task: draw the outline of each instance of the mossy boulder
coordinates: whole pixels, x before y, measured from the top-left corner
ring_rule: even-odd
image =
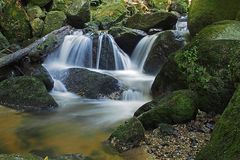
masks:
[[[78,28],[82,28],[84,25],[84,23],[86,23],[90,21],[91,17],[90,8],[90,4],[88,0],[53,0],[53,4],[52,9],[54,11],[62,11],[66,14],[68,23],[74,27]]]
[[[50,3],[52,0],[29,0],[29,3],[40,6],[41,7],[43,7]]]
[[[17,2],[11,2],[7,1],[4,6],[0,12],[1,16],[0,17],[0,23],[1,29],[4,34],[9,41],[22,41],[27,39],[31,37],[31,28],[29,22],[29,20],[27,14],[22,6]]]
[[[156,78],[152,88],[154,95],[164,93],[164,91],[169,91],[181,88],[190,88],[195,91],[199,95],[198,106],[201,110],[208,112],[217,112],[221,113],[223,111],[231,97],[235,89],[234,85],[240,81],[239,72],[240,66],[238,61],[240,54],[240,49],[239,32],[238,27],[240,26],[240,22],[234,21],[223,21],[209,26],[202,30],[191,43],[179,51],[170,56],[170,61],[165,65]],[[231,32],[234,31],[235,35]]]
[[[181,14],[186,14],[188,12],[188,8],[189,4],[188,5],[188,0],[172,0],[169,6],[168,10],[171,11],[175,11]]]
[[[9,47],[10,45],[8,41],[4,35],[0,32],[0,51],[4,49]]]
[[[238,87],[235,92],[232,98],[215,127],[211,136],[211,139],[207,146],[202,149],[198,154],[196,158],[196,160],[217,160],[215,159],[222,160],[238,160],[240,157],[240,145],[239,147],[240,139],[240,129],[239,131],[240,123],[239,118],[240,114],[239,109],[240,111],[240,87]]]
[[[138,146],[140,143],[144,138],[144,131],[145,131],[141,123],[137,118],[133,117],[124,124],[120,125],[111,135],[108,139],[110,146],[117,150],[119,152],[123,152]]]
[[[161,11],[157,11],[159,12],[142,13],[138,13],[130,17],[126,20],[125,26],[131,28],[142,30],[147,32],[149,29],[154,28],[160,28],[164,30],[171,29],[173,29],[177,21],[177,16],[174,14],[169,12]]]
[[[27,7],[27,13],[31,21],[32,20],[36,18],[44,18],[45,16],[45,14],[43,10],[38,6],[34,5],[34,6],[31,5]]]
[[[43,20],[39,18],[36,18],[30,22],[32,30],[33,37],[34,36],[39,37],[43,34],[42,33],[44,26],[44,21]]]
[[[66,22],[67,18],[65,14],[63,13],[65,12],[59,11],[49,11],[47,15],[44,22],[45,23],[44,26],[43,34],[45,35],[49,33],[54,30],[61,28]]]
[[[45,86],[41,81],[33,77],[23,76],[21,77],[16,77],[5,80],[1,82],[0,83],[0,104],[20,111],[32,112],[47,111],[54,109],[58,106],[56,102],[54,100],[48,93]]]
[[[111,27],[108,33],[112,35],[119,46],[122,49],[129,55],[131,55],[131,54],[138,43],[141,39],[147,35],[144,31],[133,29],[122,26],[117,26],[115,27]]]
[[[240,9],[240,4],[239,0],[230,0],[227,2],[224,0],[193,0],[191,3],[189,14],[189,24],[188,22],[190,32],[193,36],[206,26],[218,21],[225,20],[234,20],[236,17]]]
[[[104,3],[98,7],[94,10],[92,10],[92,20],[95,21],[100,22],[100,28],[103,29],[108,29],[112,26],[122,21],[125,17],[128,11],[125,3],[124,0],[120,0],[118,1],[108,2]]]
[[[169,3],[170,5],[169,0],[149,0],[148,4],[149,2],[149,4],[152,8],[156,8],[160,10],[167,11],[168,11],[169,5]]]
[[[138,117],[137,117],[141,122],[143,125],[145,129],[152,129],[157,128],[160,123],[174,124],[183,123],[187,122],[195,118],[195,117],[197,113],[197,108],[195,102],[195,95],[192,91],[188,90],[178,90],[180,91],[175,91],[164,96],[157,97],[157,98],[141,107],[138,109],[144,112],[142,113],[138,111]],[[146,109],[141,109],[141,108],[145,108]]]
[[[144,65],[144,69],[143,67],[145,73],[155,75],[159,72],[164,64],[168,61],[168,57],[171,53],[175,52],[180,49],[184,46],[184,38],[182,34],[180,32],[176,31],[168,30],[169,31],[165,31],[155,34],[157,37],[153,44],[149,54]]]

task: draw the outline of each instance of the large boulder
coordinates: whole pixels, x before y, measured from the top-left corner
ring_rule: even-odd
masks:
[[[120,1],[114,1],[110,3],[105,3],[99,6],[96,10],[92,10],[92,20],[95,21],[100,22],[100,28],[103,29],[108,29],[115,24],[123,20],[128,11],[126,5],[123,0],[118,0]]]
[[[165,91],[161,89],[166,88],[166,91],[189,87],[197,93],[199,97],[198,100],[198,107],[202,110],[208,112],[222,112],[231,98],[235,88],[234,85],[240,81],[239,73],[240,65],[238,61],[240,54],[239,28],[240,22],[236,21],[223,21],[209,26],[202,30],[195,38],[192,42],[181,50],[170,56],[170,61],[165,65],[156,78],[152,88],[152,90],[155,95],[158,93],[162,94]],[[163,85],[167,84],[167,88]]]
[[[62,11],[66,14],[68,23],[72,26],[76,28],[81,28],[85,25],[83,24],[89,22],[91,17],[90,10],[90,5],[88,0],[64,0],[66,1],[58,0],[53,0],[53,3],[52,10],[57,11]]]
[[[122,49],[129,55],[131,55],[134,49],[137,45],[140,40],[145,36],[148,35],[145,32],[140,30],[134,29],[129,28],[121,26],[117,26],[119,27],[114,27],[110,28],[109,32],[108,33],[112,35],[119,46]]]
[[[178,19],[176,15],[172,13],[163,11],[157,11],[159,12],[142,13],[138,13],[130,17],[126,20],[126,22],[125,26],[131,28],[142,30],[147,32],[149,29],[154,28],[160,28],[164,30],[173,29]]]
[[[160,71],[162,67],[168,60],[168,58],[167,58],[171,53],[175,52],[180,49],[184,46],[184,38],[182,34],[180,32],[176,31],[172,31],[168,30],[170,31],[164,31],[157,34],[156,35],[157,37],[153,44],[149,54],[144,65],[144,68],[143,68],[146,73],[155,75],[156,74]]]
[[[9,47],[10,45],[8,41],[4,35],[0,32],[0,51],[4,49]]]
[[[40,6],[40,7],[44,7],[45,6],[53,0],[29,0],[29,3]]]
[[[1,29],[8,40],[15,41],[22,41],[27,39],[31,37],[31,30],[30,25],[28,19],[29,21],[27,14],[22,6],[16,2],[17,3],[14,2],[6,1],[4,6],[0,12],[1,16],[0,17],[0,23]]]
[[[181,90],[170,93],[164,96],[161,96],[148,103],[144,105],[137,111],[136,110],[135,116],[140,120],[143,125],[145,129],[152,129],[157,128],[160,123],[166,123],[171,124],[184,123],[194,119],[197,113],[197,110],[195,102],[195,95],[192,91],[186,90]]]
[[[48,93],[45,86],[44,85],[41,81],[33,77],[23,76],[21,77],[16,77],[5,80],[1,82],[0,83],[0,104],[14,109],[22,111],[31,112],[48,111],[54,109],[58,106],[57,104],[54,100]]]
[[[39,37],[43,34],[42,33],[44,26],[44,21],[43,20],[39,18],[36,18],[30,22],[32,30],[33,37],[34,36]]]
[[[240,9],[240,1],[238,0],[230,0],[227,2],[224,0],[210,0],[212,1],[206,0],[192,0],[189,13],[189,23],[188,23],[191,34],[194,35],[197,33],[206,26],[218,21],[225,20],[234,20],[236,17]]]
[[[89,98],[95,99],[100,98],[104,98],[119,99],[121,95],[122,89],[119,84],[118,80],[108,75],[88,70],[89,69],[77,68],[70,68],[59,73],[55,74],[56,76],[57,74],[56,79],[60,79],[65,85],[68,91],[72,92],[84,97]]]
[[[111,135],[108,139],[110,146],[117,150],[119,152],[123,152],[133,148],[133,147],[137,147],[144,138],[144,131],[145,131],[141,123],[137,118],[133,117],[124,124],[119,126]]]
[[[65,16],[64,12],[60,11],[49,11],[47,15],[44,22],[45,22],[44,27],[43,34],[45,35],[49,33],[54,30],[61,28],[65,23],[67,19],[66,14]]]
[[[207,146],[203,148],[197,156],[196,160],[217,160],[215,159],[222,160],[238,160],[240,157],[240,145],[239,147],[240,139],[240,129],[239,131],[240,123],[239,118],[240,114],[239,109],[240,111],[240,87],[238,87],[235,92],[232,98],[227,107],[223,113],[221,117],[217,123],[211,136],[211,139]]]

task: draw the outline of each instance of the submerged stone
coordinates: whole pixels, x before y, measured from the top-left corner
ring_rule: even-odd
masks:
[[[57,104],[54,100],[48,93],[45,86],[44,85],[41,81],[33,77],[24,76],[20,77],[16,77],[4,80],[5,81],[0,82],[0,104],[20,111],[32,112],[47,111],[55,109],[55,108],[59,106]]]

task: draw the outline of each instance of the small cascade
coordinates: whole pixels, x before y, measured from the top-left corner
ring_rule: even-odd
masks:
[[[53,78],[54,82],[54,86],[53,90],[56,92],[67,92],[67,90],[65,86],[60,80],[54,79]]]
[[[81,67],[98,69],[113,70],[122,70],[131,68],[131,63],[130,59],[127,54],[122,51],[118,46],[114,40],[112,36],[106,33],[102,32],[98,34],[89,33],[85,34],[79,31],[75,32],[71,35],[66,36],[57,54],[50,56],[46,62],[52,63],[54,60],[57,64],[61,64],[66,66]]]
[[[149,54],[151,50],[154,43],[158,36],[158,34],[154,34],[154,35],[145,36],[138,44],[134,50],[131,58],[133,64],[135,68],[136,69],[140,71],[141,72],[143,72],[144,65]]]
[[[122,100],[125,101],[137,101],[141,100],[144,101],[145,99],[145,97],[143,93],[139,91],[135,91],[131,89],[129,89],[125,91],[122,93]]]
[[[182,17],[178,18],[178,20],[176,24],[176,30],[182,32],[188,32],[187,16],[180,16]]]

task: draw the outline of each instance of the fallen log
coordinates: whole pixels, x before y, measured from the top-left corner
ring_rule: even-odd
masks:
[[[57,49],[62,43],[66,35],[69,35],[72,30],[72,27],[70,26],[65,26],[61,28],[50,33],[26,47],[26,48],[21,49],[13,53],[0,58],[0,68],[2,68],[13,63],[17,62],[26,56],[29,56],[30,58],[33,62],[42,61],[44,57],[46,57],[48,53],[50,53]]]

